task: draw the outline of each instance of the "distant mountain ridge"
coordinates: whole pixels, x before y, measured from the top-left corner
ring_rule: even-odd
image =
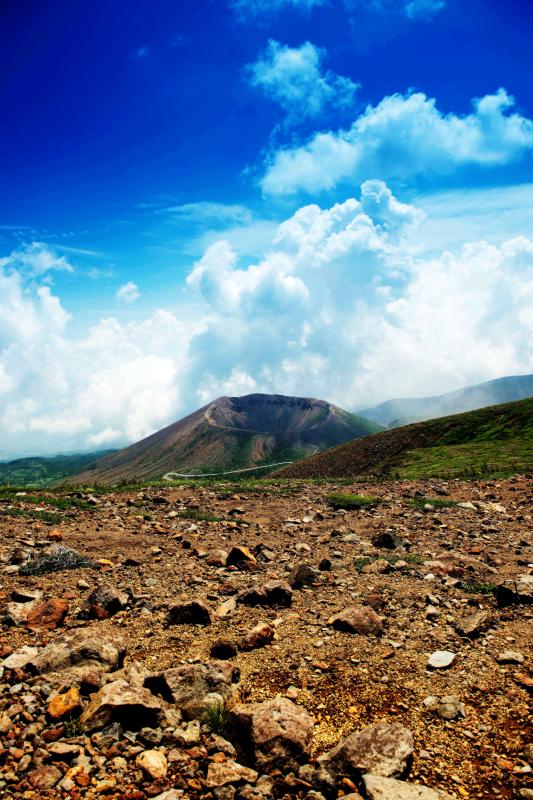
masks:
[[[533,374],[509,376],[470,386],[441,395],[419,398],[399,398],[389,400],[375,406],[357,411],[359,415],[385,426],[393,427],[478,409],[489,406],[525,399],[533,396]]]
[[[318,477],[343,478],[369,474],[390,474],[403,478],[470,476],[517,472],[529,473],[533,471],[533,398],[518,401],[390,429],[332,448],[276,471],[275,476],[297,478],[313,478]]]
[[[220,472],[252,467],[282,461],[293,461],[324,449],[382,429],[380,425],[352,414],[325,401],[309,398],[299,398],[280,395],[253,394],[242,397],[221,397],[188,416],[140,441],[101,459],[69,480],[74,483],[115,483],[125,480],[142,480],[160,477],[168,472]]]

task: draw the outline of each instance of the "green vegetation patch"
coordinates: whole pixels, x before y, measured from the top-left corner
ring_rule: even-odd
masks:
[[[326,501],[334,510],[342,509],[346,510],[369,509],[375,507],[384,501],[380,498],[371,496],[339,493],[334,493],[326,496]]]
[[[364,557],[356,557],[353,563],[358,572],[360,571],[366,566],[378,560],[384,560],[393,565],[399,561],[404,561],[409,564],[413,564],[418,565],[423,564],[425,559],[416,554],[407,553],[409,554],[393,555],[380,555]]]
[[[8,507],[6,508],[0,509],[0,518],[3,516],[28,518],[50,524],[56,524],[60,523],[62,519],[62,515],[59,513],[36,509],[28,509]]]
[[[39,575],[72,569],[93,567],[94,563],[91,559],[75,550],[61,545],[58,545],[46,552],[42,553],[23,564],[18,572],[22,575]]]
[[[192,520],[197,521],[219,522],[226,521],[230,518],[218,516],[203,512],[197,509],[183,509],[177,512],[179,518]]]
[[[228,723],[228,711],[224,703],[219,702],[208,706],[204,714],[203,720],[212,734],[222,735],[224,733]]]
[[[417,497],[410,500],[410,505],[417,509],[422,510],[425,505],[431,505],[436,509],[453,507],[457,505],[458,501],[449,500],[440,498],[421,497]]]
[[[477,594],[486,595],[493,594],[495,589],[496,589],[496,585],[489,582],[462,582],[459,587],[464,591],[470,594]]]
[[[413,479],[428,477],[462,477],[477,478],[492,475],[504,476],[519,472],[528,472],[533,470],[533,436],[528,435],[512,437],[496,441],[479,441],[462,444],[446,445],[411,450],[403,456],[401,463],[395,466],[395,473],[398,477]]]

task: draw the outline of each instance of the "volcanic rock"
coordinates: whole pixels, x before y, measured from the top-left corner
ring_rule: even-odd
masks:
[[[336,630],[343,632],[364,635],[375,635],[379,636],[383,631],[383,624],[382,619],[370,606],[360,605],[347,608],[331,617],[328,621],[328,625],[332,626]]]
[[[90,703],[81,716],[80,720],[87,730],[92,731],[102,728],[111,722],[120,722],[127,730],[138,730],[144,727],[157,727],[162,718],[163,712],[161,702],[146,689],[132,687],[123,680],[117,680],[106,685],[93,696]]]
[[[318,763],[334,774],[348,774],[358,778],[365,773],[387,777],[399,777],[405,772],[410,762],[413,751],[413,737],[411,731],[397,723],[379,722],[368,726],[361,731],[350,735],[329,752],[318,758]]]
[[[230,719],[237,732],[238,741],[243,744],[250,743],[256,765],[262,767],[271,764],[277,767],[292,768],[302,759],[309,755],[313,732],[313,720],[305,710],[286,698],[277,698],[257,705],[238,705],[231,710]]]
[[[440,790],[431,789],[426,787],[407,783],[390,778],[378,776],[373,774],[364,775],[364,782],[366,793],[368,800],[454,800],[450,795]]]
[[[170,608],[167,615],[167,625],[186,624],[207,625],[211,625],[211,615],[209,610],[204,603],[197,601],[192,601],[176,605]]]

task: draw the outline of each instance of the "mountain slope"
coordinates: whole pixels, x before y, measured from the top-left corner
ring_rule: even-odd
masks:
[[[339,446],[284,468],[274,473],[282,477],[348,477],[362,474],[393,473],[405,477],[435,476],[488,471],[518,471],[527,472],[533,470],[533,398],[392,429]]]
[[[357,412],[363,416],[385,426],[392,427],[469,411],[493,405],[525,399],[533,396],[533,375],[505,377],[480,384],[466,387],[446,394],[422,398],[397,398]]]
[[[170,471],[187,472],[206,472],[232,470],[281,461],[290,461],[380,429],[375,423],[356,416],[321,400],[273,395],[254,394],[243,397],[222,397],[181,420],[146,438],[97,462],[70,481],[114,483],[124,480],[134,480],[159,477]]]
[[[113,452],[109,450],[80,454],[59,455],[52,457],[29,457],[21,458],[0,464],[0,485],[25,486],[48,486],[57,483],[84,468],[89,464]]]

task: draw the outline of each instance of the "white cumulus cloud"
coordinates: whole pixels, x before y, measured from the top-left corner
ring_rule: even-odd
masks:
[[[455,252],[419,253],[418,227],[424,217],[418,209],[395,198],[383,181],[366,181],[357,196],[323,209],[314,203],[302,207],[281,224],[259,258],[247,261],[224,239],[211,244],[191,268],[186,283],[186,303],[172,312],[163,308],[144,319],[124,323],[112,318],[98,320],[87,332],[75,335],[70,315],[51,288],[21,271],[0,264],[0,424],[3,451],[25,453],[114,446],[138,439],[183,416],[218,395],[259,391],[322,397],[351,410],[394,396],[438,393],[499,376],[533,372],[533,241],[521,235],[500,241],[466,243]]]
[[[271,39],[265,51],[257,61],[249,66],[247,71],[251,85],[262,90],[266,97],[279,104],[286,113],[288,121],[294,123],[306,118],[316,117],[329,105],[340,107],[350,107],[358,86],[348,78],[324,69],[325,50],[307,42],[298,47],[290,47]]]
[[[278,195],[329,190],[342,183],[359,181],[379,175],[385,178],[413,179],[419,176],[444,174],[464,166],[488,167],[507,164],[519,158],[525,151],[533,148],[533,121],[517,113],[510,113],[515,101],[503,88],[494,93],[473,101],[473,111],[468,115],[444,114],[438,109],[435,101],[422,93],[398,94],[386,97],[376,106],[370,106],[357,118],[349,129],[317,133],[302,145],[278,149],[270,157],[261,183],[264,193]]]
[[[137,300],[141,295],[137,285],[134,282],[130,281],[120,286],[116,293],[117,299],[123,302],[127,303],[131,303]]]

